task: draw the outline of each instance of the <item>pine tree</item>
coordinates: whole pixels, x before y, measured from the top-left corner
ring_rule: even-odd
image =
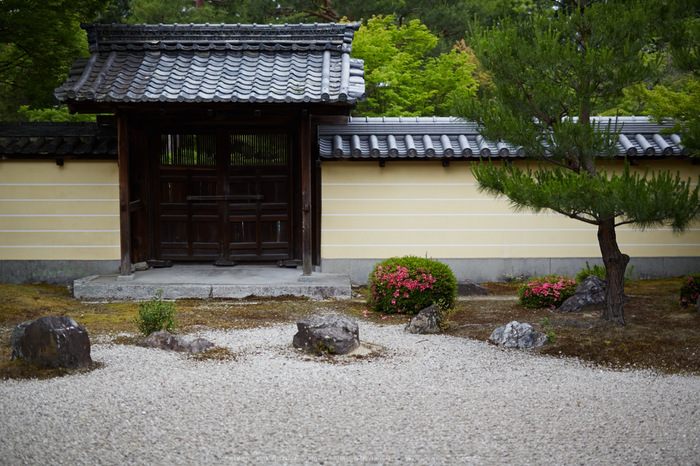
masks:
[[[616,228],[624,223],[643,228],[670,224],[675,231],[683,231],[700,213],[699,188],[669,172],[635,174],[627,166],[619,173],[607,173],[596,164],[602,158],[616,154],[615,142],[621,126],[601,124],[592,118],[597,109],[609,107],[626,87],[639,83],[655,71],[656,63],[648,57],[645,49],[652,41],[656,18],[664,16],[665,1],[611,0],[559,0],[552,2],[552,7],[543,9],[519,21],[505,21],[488,30],[474,25],[470,44],[483,67],[490,73],[496,91],[481,103],[463,101],[458,109],[462,117],[479,122],[481,134],[492,140],[504,140],[523,148],[526,154],[540,160],[540,167],[534,170],[484,162],[473,169],[481,190],[508,197],[516,208],[540,211],[549,209],[571,218],[597,226],[597,237],[606,271],[606,299],[602,319],[624,325],[624,277],[629,257],[621,252],[616,239]]]

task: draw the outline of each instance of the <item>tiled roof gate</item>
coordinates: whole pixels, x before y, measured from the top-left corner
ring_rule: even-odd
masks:
[[[319,126],[319,145],[321,158],[327,160],[427,160],[474,159],[491,157],[506,158],[522,158],[527,156],[522,149],[501,141],[489,141],[479,135],[476,124],[453,118],[400,118],[379,117],[375,118],[352,118],[348,125]],[[619,117],[616,125],[621,129],[616,146],[620,156],[635,157],[674,157],[687,155],[678,135],[663,132],[665,126],[656,124],[646,117]],[[604,124],[615,124],[615,119],[596,117]]]
[[[90,57],[75,61],[66,80],[54,93],[58,101],[68,104],[70,110],[88,113],[115,113],[117,121],[120,192],[121,272],[129,276],[131,264],[131,223],[135,223],[139,257],[150,255],[149,224],[167,231],[159,237],[162,245],[176,235],[179,224],[150,220],[159,215],[159,190],[152,194],[146,185],[149,176],[160,181],[164,175],[157,162],[146,164],[161,134],[178,134],[181,130],[215,132],[220,143],[216,152],[216,198],[222,201],[219,226],[209,225],[207,232],[210,243],[217,234],[221,250],[230,249],[231,216],[225,213],[229,209],[244,210],[241,206],[224,204],[234,182],[225,178],[235,172],[229,169],[225,143],[232,134],[247,131],[258,134],[271,130],[288,132],[295,151],[285,179],[297,186],[286,202],[291,225],[285,229],[287,239],[294,232],[294,250],[289,253],[294,263],[303,258],[304,275],[311,274],[312,250],[320,257],[320,242],[314,243],[313,235],[320,237],[319,229],[320,199],[312,195],[315,180],[312,168],[311,135],[322,122],[345,122],[353,105],[365,97],[363,61],[350,58],[353,36],[361,23],[279,25],[234,24],[82,25],[88,34]],[[180,242],[196,247],[193,233]],[[182,187],[189,198],[195,182]],[[256,242],[263,236],[261,227],[256,230]],[[185,230],[196,231],[193,220]],[[151,212],[137,206],[152,206]],[[263,214],[256,214],[260,222]]]
[[[360,23],[347,24],[251,25],[172,24],[168,25],[122,25],[94,24],[82,25],[88,32],[90,58],[78,60],[74,63],[66,82],[54,92],[60,102],[131,103],[186,102],[269,103],[355,103],[364,97],[363,61],[350,58],[352,38]]]

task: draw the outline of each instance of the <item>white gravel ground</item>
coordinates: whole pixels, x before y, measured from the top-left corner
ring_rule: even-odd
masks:
[[[42,381],[0,381],[0,464],[337,464],[360,463],[433,464],[700,464],[700,377],[662,376],[640,371],[621,372],[588,367],[575,360],[540,357],[461,338],[404,334],[401,327],[360,323],[360,339],[387,347],[382,357],[331,363],[306,356],[291,347],[295,324],[245,330],[205,332],[198,334],[239,354],[236,361],[193,361],[182,355],[131,346],[92,345],[93,360],[104,362],[105,368],[81,375]]]

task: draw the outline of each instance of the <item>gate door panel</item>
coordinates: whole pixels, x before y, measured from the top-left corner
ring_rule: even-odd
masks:
[[[229,217],[229,247],[231,259],[236,260],[256,259],[265,260],[288,260],[291,256],[292,234],[290,208],[291,192],[290,175],[289,139],[286,133],[260,133],[256,134],[235,134],[230,136],[230,163],[228,171],[228,186],[234,200],[228,205]]]
[[[229,261],[273,261],[293,259],[291,202],[292,198],[290,140],[289,134],[268,132],[236,134],[219,130],[218,134],[161,134],[157,179],[156,224],[155,229],[157,257],[166,260],[218,260],[220,264]]]
[[[157,225],[159,232],[160,258],[171,260],[194,259],[214,259],[219,257],[220,215],[218,202],[211,200],[207,202],[192,202],[192,196],[214,196],[218,193],[219,178],[216,163],[216,139],[214,135],[166,134],[161,136],[160,164],[158,186],[159,199]]]

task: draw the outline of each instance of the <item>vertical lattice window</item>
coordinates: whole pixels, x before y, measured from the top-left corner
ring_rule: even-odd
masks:
[[[180,134],[161,134],[161,138],[160,161],[161,165],[182,166],[203,166],[212,167],[216,165],[216,135]]]
[[[288,162],[288,141],[286,132],[278,134],[238,134],[230,136],[231,165],[236,166],[240,166],[261,165],[265,166],[278,165],[286,165]]]

